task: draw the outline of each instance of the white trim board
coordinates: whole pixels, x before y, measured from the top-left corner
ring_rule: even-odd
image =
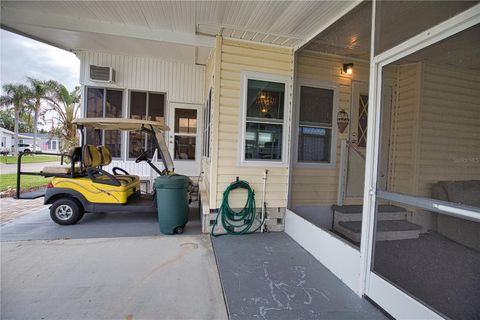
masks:
[[[434,319],[442,317],[432,310],[400,290],[371,271],[374,240],[376,193],[377,178],[378,172],[380,120],[380,106],[382,98],[383,67],[402,58],[460,32],[480,22],[480,4],[479,4],[454,17],[431,28],[378,55],[373,58],[373,40],[372,44],[372,54],[370,66],[370,90],[369,94],[370,102],[368,120],[368,142],[366,156],[366,166],[364,196],[362,219],[361,257],[361,274],[360,289],[380,306],[395,317],[400,318],[417,318]],[[373,2],[372,15],[375,22],[375,14],[376,2]],[[375,39],[375,24],[372,24],[372,39]]]
[[[311,254],[352,290],[356,293],[361,296],[359,285],[360,281],[360,252],[351,246],[327,231],[323,230],[309,222],[292,211],[287,208],[285,218],[285,232],[301,246]]]
[[[388,305],[389,307],[387,312],[396,319],[442,319],[444,318],[407,294],[396,288],[390,283],[376,274],[372,273],[370,276],[369,286],[375,288],[375,290],[369,289],[368,297],[381,306]]]

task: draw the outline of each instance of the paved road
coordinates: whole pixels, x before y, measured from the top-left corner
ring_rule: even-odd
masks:
[[[44,167],[52,165],[59,165],[59,161],[55,162],[34,163],[30,163],[22,164],[22,171],[31,171],[36,172],[41,171]],[[15,164],[0,164],[0,174],[7,174],[16,173],[17,171],[17,165]]]

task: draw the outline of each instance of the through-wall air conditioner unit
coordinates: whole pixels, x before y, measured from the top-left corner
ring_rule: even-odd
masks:
[[[115,71],[113,68],[109,67],[98,66],[94,65],[90,65],[90,80],[98,82],[108,82],[110,83],[115,82]]]

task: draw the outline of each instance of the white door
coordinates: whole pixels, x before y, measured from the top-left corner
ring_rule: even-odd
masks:
[[[198,176],[200,173],[200,164],[201,136],[200,132],[201,122],[201,106],[184,104],[170,103],[169,122],[170,131],[168,140],[169,144],[169,150],[173,160],[175,168],[175,172],[181,174],[189,176]]]
[[[365,173],[365,159],[367,140],[367,126],[369,98],[368,95],[368,83],[358,82],[352,82],[352,99],[350,112],[351,116],[350,141],[353,146],[349,148],[348,156],[347,179],[346,198],[353,201],[358,200],[360,204],[363,200],[363,192]],[[385,89],[384,102],[384,113],[382,116],[382,149],[387,151],[389,147],[390,133],[391,105],[392,93],[392,88],[387,86]],[[388,152],[382,155],[381,163],[380,182],[381,187],[385,188],[387,183],[388,159]]]

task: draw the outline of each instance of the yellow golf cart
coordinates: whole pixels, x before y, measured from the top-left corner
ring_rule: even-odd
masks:
[[[73,120],[81,134],[82,146],[73,148],[64,154],[58,154],[61,158],[59,166],[47,166],[40,172],[21,172],[21,159],[24,154],[19,154],[17,176],[17,199],[32,198],[44,195],[39,193],[32,196],[20,194],[21,175],[39,175],[52,178],[44,194],[46,204],[51,204],[50,215],[52,220],[61,225],[69,225],[77,223],[83,216],[85,212],[157,212],[155,193],[151,194],[141,194],[140,189],[140,176],[132,175],[118,167],[113,168],[111,173],[102,168],[111,163],[112,158],[108,149],[104,146],[96,146],[85,143],[85,129],[102,130],[123,130],[127,131],[140,130],[147,133],[157,147],[158,152],[164,164],[164,170],[160,170],[149,160],[145,150],[136,160],[136,164],[145,161],[160,175],[171,175],[174,171],[173,163],[165,141],[163,132],[170,129],[159,122],[143,120],[104,118],[84,118]],[[182,233],[184,225],[180,225],[176,233]]]

